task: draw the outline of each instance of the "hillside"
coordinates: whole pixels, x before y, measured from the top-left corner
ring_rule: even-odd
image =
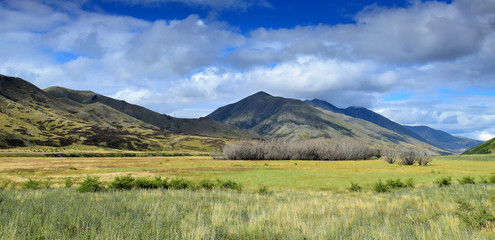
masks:
[[[44,90],[53,97],[69,99],[82,104],[88,104],[101,103],[123,113],[164,130],[174,133],[195,135],[215,137],[232,138],[253,138],[258,136],[230,125],[224,124],[207,118],[191,119],[176,118],[163,114],[158,113],[138,105],[131,104],[124,101],[111,98],[89,91],[80,91],[68,89],[60,87],[50,87]]]
[[[305,102],[313,106],[318,107],[334,112],[344,114],[348,116],[365,120],[389,130],[393,131],[402,135],[406,135],[418,140],[451,152],[460,153],[483,142],[466,138],[453,136],[445,132],[424,126],[404,126],[392,121],[385,117],[366,108],[358,107],[339,108],[325,101],[315,99],[310,101],[306,100]]]
[[[414,132],[421,136],[425,139],[430,143],[443,149],[450,150],[457,153],[461,153],[465,151],[484,142],[480,141],[466,138],[453,136],[443,131],[438,130],[425,126],[403,126]]]
[[[267,138],[297,139],[304,138],[317,138],[322,137],[344,139],[349,138],[360,141],[369,145],[376,146],[383,148],[396,148],[400,146],[403,149],[425,148],[437,152],[441,152],[441,150],[430,145],[425,144],[409,136],[394,132],[367,121],[320,108],[316,108],[305,103],[299,100],[272,96],[264,92],[258,92],[235,103],[219,108],[209,115],[208,118],[236,126],[243,129],[246,129]]]
[[[487,141],[464,152],[463,154],[494,154],[495,152],[495,138],[492,139]]]
[[[22,79],[0,75],[0,148],[6,148],[20,146],[40,145],[45,146],[65,146],[73,144],[79,144],[131,150],[166,150],[184,146],[187,141],[201,147],[221,145],[224,140],[198,137],[184,137],[144,122],[116,110],[101,103],[82,104],[65,98],[56,98],[46,93],[32,84]]]
[[[317,99],[312,100],[306,100],[305,103],[313,106],[318,107],[334,112],[344,114],[348,116],[365,120],[400,134],[409,136],[423,142],[427,142],[424,138],[414,132],[399,124],[390,120],[383,116],[368,109],[360,107],[349,107],[344,109],[336,107],[328,102]]]

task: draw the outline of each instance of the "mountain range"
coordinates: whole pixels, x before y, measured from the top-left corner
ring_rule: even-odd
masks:
[[[101,95],[91,91],[81,91],[58,87],[50,87],[43,90],[22,79],[0,75],[0,148],[34,145],[62,146],[72,144],[83,144],[135,150],[155,150],[172,149],[178,147],[192,148],[196,145],[215,147],[221,146],[228,139],[276,138],[282,139],[335,138],[359,140],[364,144],[384,149],[416,150],[420,149],[442,154],[462,152],[482,142],[454,136],[447,133],[427,127],[407,126],[400,125],[369,109],[357,107],[339,108],[327,102],[316,99],[309,101],[272,96],[264,92],[259,92],[227,106],[221,107],[205,117],[194,119],[176,118],[147,109],[143,107]]]
[[[87,91],[76,91],[55,87],[43,91],[34,85],[22,79],[0,75],[0,147],[5,148],[19,146],[37,145],[52,146],[64,146],[72,144],[90,145],[121,149],[136,150],[162,150],[179,148],[201,150],[222,146],[227,138],[251,138],[257,135],[234,127],[205,118],[199,119],[179,119],[157,113],[142,107],[109,98]]]
[[[313,106],[322,108],[331,111],[353,117],[362,119],[373,123],[384,128],[388,129],[400,134],[409,136],[418,140],[451,152],[460,153],[480,144],[484,142],[462,137],[453,136],[443,131],[438,130],[425,126],[411,126],[401,125],[392,121],[385,117],[366,108],[358,107],[339,108],[325,101],[315,99],[310,101],[306,100],[305,102]]]

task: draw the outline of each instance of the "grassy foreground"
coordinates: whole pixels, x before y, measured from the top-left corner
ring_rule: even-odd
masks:
[[[473,214],[485,210],[494,215],[495,185],[477,184],[474,185],[454,185],[447,187],[422,187],[379,194],[369,191],[354,193],[316,192],[277,192],[270,194],[260,194],[248,192],[221,191],[155,190],[137,190],[118,192],[88,193],[80,193],[72,189],[26,190],[12,190],[0,191],[0,239],[495,239],[495,227],[492,222],[475,215],[466,215],[466,205],[481,208],[473,211]]]

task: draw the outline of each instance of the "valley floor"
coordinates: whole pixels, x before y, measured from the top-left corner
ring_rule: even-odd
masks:
[[[147,177],[151,178],[157,176],[171,178],[184,178],[195,181],[210,179],[231,180],[242,184],[245,189],[257,189],[260,185],[264,185],[275,191],[298,190],[319,191],[324,190],[346,191],[352,182],[360,185],[365,189],[371,189],[376,182],[399,178],[403,180],[413,178],[416,185],[432,185],[436,179],[444,177],[452,177],[454,182],[463,177],[472,177],[477,180],[495,173],[495,155],[453,156],[434,157],[432,162],[428,166],[389,164],[382,160],[350,161],[245,161],[215,160],[208,156],[196,156],[199,154],[188,154],[189,156],[161,157],[72,157],[16,156],[17,153],[10,156],[4,156],[0,154],[0,182],[8,180],[17,185],[12,188],[18,188],[29,179],[41,181],[49,181],[53,187],[62,186],[66,178],[70,177],[76,182],[80,181],[88,175],[97,176],[103,181],[111,181],[116,177],[130,174],[134,177]],[[166,153],[171,155],[180,153]]]
[[[428,166],[389,164],[382,160],[352,161],[239,161],[215,160],[203,153],[189,153],[184,156],[166,157],[160,156],[118,157],[93,152],[94,157],[87,157],[83,154],[74,154],[81,157],[47,157],[42,153],[5,151],[0,154],[0,188],[0,219],[0,239],[495,239],[495,155],[447,156],[435,157]],[[128,176],[151,179],[158,176],[171,179],[183,178],[197,183],[201,180],[229,180],[242,184],[242,191],[221,188],[188,190],[147,190],[109,191],[93,193],[82,193],[74,190],[86,176],[96,176],[108,185],[116,176]],[[414,178],[414,187],[393,189],[389,192],[377,193],[375,187],[379,181]],[[22,189],[31,179],[51,187],[43,190],[30,190]],[[452,185],[439,187],[434,181],[451,176]],[[76,183],[72,188],[62,188],[69,177]],[[348,190],[352,183],[362,186],[362,190],[355,192]],[[460,184],[460,179],[473,179],[477,184]],[[136,156],[129,153],[117,152],[123,156]],[[162,153],[170,155],[182,155],[179,153]]]

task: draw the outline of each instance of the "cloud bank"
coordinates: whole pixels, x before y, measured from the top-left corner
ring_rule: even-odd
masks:
[[[68,2],[55,0],[7,0],[0,2],[0,32],[0,73],[24,78],[42,87],[56,85],[77,89],[88,89],[134,103],[144,105],[160,112],[185,117],[199,117],[219,107],[261,90],[277,95],[305,99],[320,98],[341,107],[354,106],[368,107],[402,124],[426,125],[460,135],[485,140],[495,135],[495,67],[495,3],[490,0],[458,0],[451,3],[415,1],[405,8],[366,7],[355,16],[355,24],[300,26],[287,29],[270,29],[260,28],[247,33],[241,33],[227,22],[203,19],[194,14],[182,19],[161,19],[149,21],[131,17],[86,10],[83,6],[94,3],[87,1]],[[185,4],[206,6],[215,9],[234,9],[248,11],[253,5],[271,7],[268,1],[219,0],[204,1],[187,0]],[[125,4],[147,6],[176,1],[172,0],[127,0]]]

